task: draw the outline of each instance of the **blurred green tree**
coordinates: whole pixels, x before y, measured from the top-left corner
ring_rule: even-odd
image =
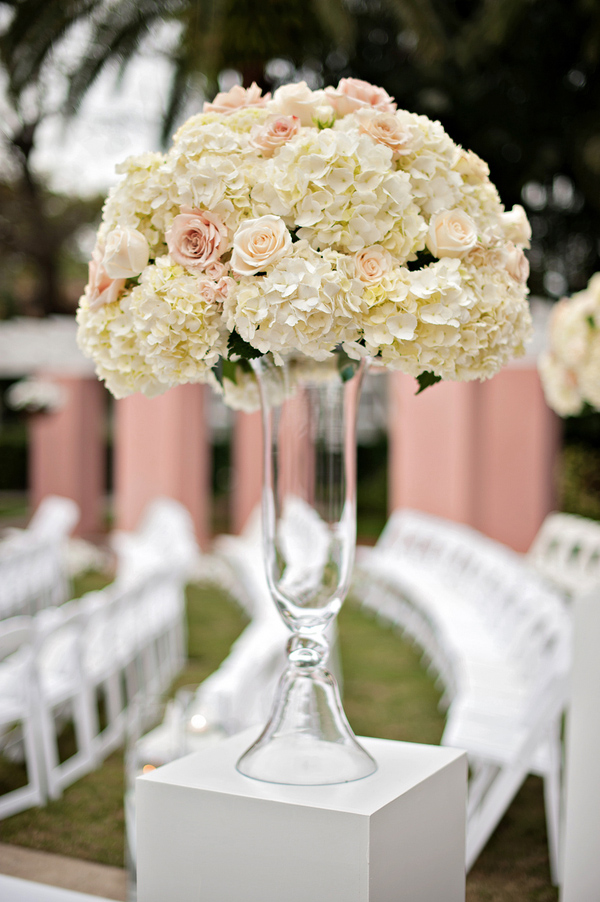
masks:
[[[18,102],[14,107],[4,104],[0,140],[0,319],[19,313],[36,316],[73,312],[85,277],[85,268],[77,252],[77,239],[83,228],[98,217],[101,205],[100,198],[84,199],[66,196],[50,191],[32,165],[36,133],[44,117],[40,107],[29,98],[26,111]]]

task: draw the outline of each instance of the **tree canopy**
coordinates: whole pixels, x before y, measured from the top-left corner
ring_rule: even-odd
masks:
[[[530,254],[532,291],[555,296],[581,288],[599,264],[600,214],[600,0],[261,0],[65,0],[0,0],[12,18],[0,40],[0,52],[16,102],[40,77],[58,42],[76,26],[87,29],[86,47],[71,71],[67,111],[75,112],[88,89],[107,65],[127,66],[160,25],[171,24],[159,48],[172,62],[171,96],[163,114],[165,138],[190,99],[214,95],[224,70],[236,70],[245,85],[253,81],[270,90],[283,81],[306,78],[315,86],[353,75],[383,86],[401,106],[440,119],[454,139],[486,158],[505,204],[524,203],[532,220],[534,235]]]

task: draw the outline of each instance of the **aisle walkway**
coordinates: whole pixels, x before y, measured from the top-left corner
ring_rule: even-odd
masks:
[[[23,847],[0,843],[0,874],[16,877],[123,902],[126,898],[126,871],[123,869],[49,853],[27,849]]]

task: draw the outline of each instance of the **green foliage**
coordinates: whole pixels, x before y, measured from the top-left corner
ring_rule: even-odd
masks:
[[[559,483],[559,508],[564,511],[600,521],[600,446],[594,448],[584,444],[572,444],[566,446],[562,449]]]
[[[427,388],[441,381],[441,377],[429,371],[425,371],[418,375],[417,380],[419,387],[416,393],[418,395]]]
[[[26,489],[28,476],[27,470],[28,465],[27,429],[24,420],[5,423],[0,427],[0,491],[17,491]]]
[[[255,359],[262,356],[262,352],[253,347],[240,336],[235,329],[230,334],[227,345],[229,356],[236,355],[245,360]]]

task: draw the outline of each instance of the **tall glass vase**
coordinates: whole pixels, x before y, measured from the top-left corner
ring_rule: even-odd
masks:
[[[268,782],[301,785],[336,784],[363,778],[374,772],[378,765],[356,740],[342,708],[336,681],[325,667],[329,651],[327,632],[339,611],[349,587],[356,540],[356,417],[366,362],[357,363],[335,356],[323,362],[296,358],[277,366],[269,356],[253,362],[261,394],[264,445],[263,496],[263,552],[270,591],[281,615],[292,634],[287,644],[288,666],[279,684],[270,718],[258,741],[240,758],[237,767],[241,774]]]

